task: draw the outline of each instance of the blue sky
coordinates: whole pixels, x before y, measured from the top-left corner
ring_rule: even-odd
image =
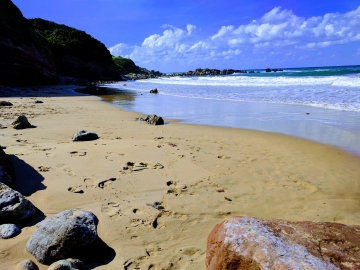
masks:
[[[164,72],[193,70],[197,68],[242,69],[321,66],[334,65],[353,65],[360,64],[360,0],[323,1],[305,0],[299,1],[285,0],[281,1],[269,0],[262,1],[252,0],[223,1],[201,0],[194,1],[148,0],[12,0],[18,6],[26,18],[42,18],[83,30],[106,45],[112,54],[130,58],[139,66]]]

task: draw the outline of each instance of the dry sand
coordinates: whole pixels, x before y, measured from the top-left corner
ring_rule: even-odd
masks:
[[[17,114],[24,113],[35,128],[16,130],[9,128],[0,130],[0,144],[7,147],[6,152],[15,166],[18,177],[16,189],[28,198],[43,214],[23,228],[21,234],[12,239],[0,240],[0,269],[13,269],[18,262],[27,258],[37,261],[25,249],[26,242],[36,229],[35,223],[66,209],[77,208],[91,211],[99,218],[98,233],[104,243],[101,249],[106,255],[95,269],[205,269],[206,238],[214,225],[231,216],[242,215],[267,218],[280,218],[290,220],[333,221],[348,224],[360,224],[360,162],[358,158],[333,147],[277,134],[237,129],[189,125],[174,122],[161,126],[151,126],[135,120],[138,114],[121,110],[109,104],[99,101],[99,97],[67,94],[58,86],[54,88],[43,88],[35,93],[44,103],[34,104],[35,98],[0,98],[14,103],[14,107],[0,108],[0,123],[4,125]],[[83,128],[97,133],[101,139],[85,142],[71,142],[72,135]],[[164,209],[159,211],[150,205],[160,202]],[[135,162],[133,169],[124,169],[128,162]],[[37,263],[41,270],[48,267]],[[74,194],[74,190],[84,192]],[[95,258],[97,253],[88,256]]]

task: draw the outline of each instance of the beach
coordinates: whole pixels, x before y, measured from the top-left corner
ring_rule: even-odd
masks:
[[[23,227],[21,234],[11,239],[1,240],[0,269],[13,269],[18,262],[28,258],[36,261],[24,246],[36,228],[35,223],[68,209],[81,209],[93,212],[99,220],[98,235],[104,243],[100,257],[90,256],[86,264],[96,269],[205,269],[205,257],[207,236],[215,225],[229,217],[241,215],[260,218],[278,218],[294,221],[308,220],[337,222],[345,224],[360,224],[359,186],[360,172],[360,158],[333,146],[270,132],[215,126],[186,124],[172,119],[165,119],[166,125],[154,126],[135,120],[145,115],[124,110],[103,101],[98,97],[74,93],[72,86],[51,86],[38,88],[35,93],[31,91],[22,98],[16,97],[0,98],[13,103],[12,107],[2,107],[0,123],[4,126],[18,114],[25,114],[34,128],[16,130],[11,128],[1,129],[1,144],[16,168],[17,180],[17,189],[40,210],[38,216]],[[94,141],[72,142],[72,135],[83,129],[97,133],[100,138]],[[37,263],[41,270],[49,267]],[[34,100],[42,100],[42,104],[35,104]]]

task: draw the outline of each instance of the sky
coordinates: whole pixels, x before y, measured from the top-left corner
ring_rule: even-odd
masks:
[[[20,9],[26,18],[41,18],[82,30],[99,40],[108,48],[112,55],[130,58],[139,66],[164,72],[176,72],[193,70],[197,68],[236,69],[261,69],[266,68],[309,67],[345,65],[360,65],[360,0],[323,1],[309,0],[296,1],[292,0],[221,0],[184,0],[180,1],[166,0],[19,0],[12,1]]]

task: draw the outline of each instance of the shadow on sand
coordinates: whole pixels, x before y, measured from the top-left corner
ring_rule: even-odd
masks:
[[[15,189],[23,195],[25,196],[29,196],[37,191],[46,189],[46,186],[42,182],[45,178],[40,174],[31,166],[21,159],[14,155],[8,155],[8,157],[15,169],[16,179],[16,184]]]

